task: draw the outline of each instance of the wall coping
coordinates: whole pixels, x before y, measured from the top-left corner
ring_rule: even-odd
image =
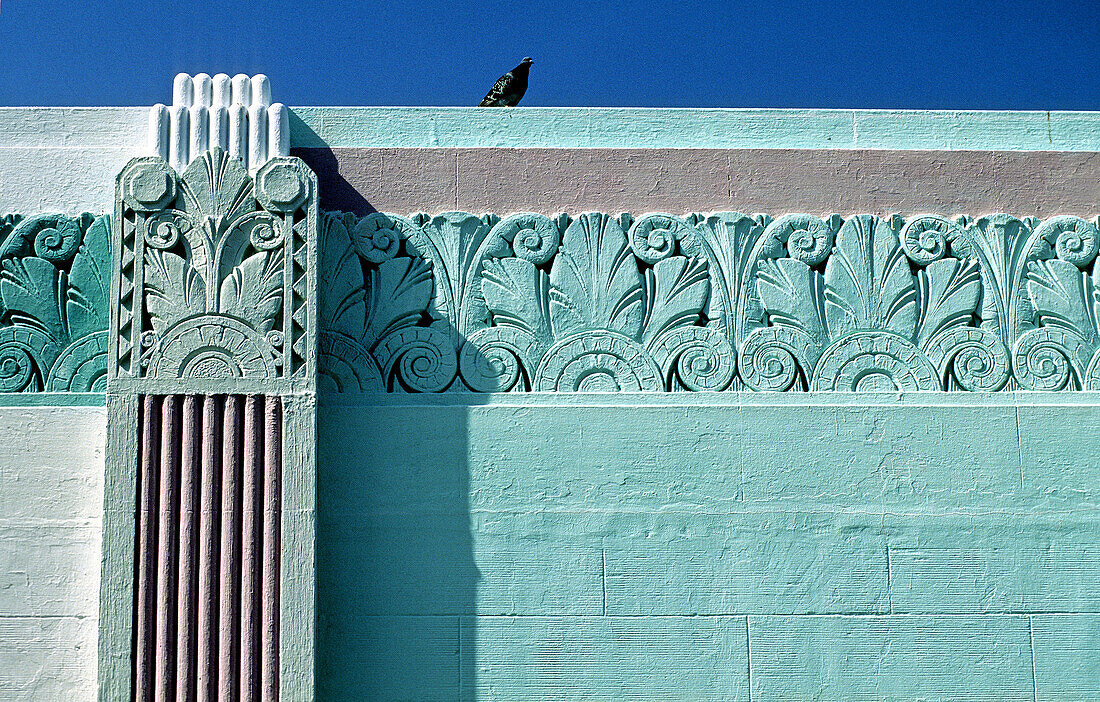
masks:
[[[291,107],[291,146],[298,148],[735,148],[1060,151],[1100,151],[1100,112],[1042,111],[954,111],[647,108],[526,108],[504,109],[454,107]],[[149,109],[144,107],[0,107],[0,148],[140,148],[145,144]]]

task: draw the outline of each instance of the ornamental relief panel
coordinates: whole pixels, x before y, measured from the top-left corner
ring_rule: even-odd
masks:
[[[242,162],[219,149],[203,153],[180,176],[160,157],[135,158],[119,176],[114,230],[120,241],[115,297],[117,308],[112,370],[117,378],[189,378],[212,382],[229,378],[260,379],[304,377],[309,358],[308,267],[310,231],[316,229],[316,184],[313,174],[296,158],[273,158],[251,178]]]
[[[54,213],[27,217],[8,215],[0,218],[0,392],[104,392],[106,384],[107,362],[107,323],[110,282],[110,217],[84,214],[74,218]]]
[[[119,210],[112,216],[9,215],[0,220],[0,391],[104,391],[107,376],[112,237],[120,237],[117,373],[119,377],[270,378],[300,375],[309,351],[305,241],[312,226],[320,239],[318,357],[323,387],[336,392],[801,391],[1100,390],[1100,282],[1097,223],[1069,215],[1041,221],[1000,214],[977,218],[783,215],[777,219],[736,213],[548,216],[526,212],[505,217],[460,213],[357,216],[316,212],[314,176],[295,158],[275,158],[252,178],[240,162],[215,149],[178,174],[159,158],[135,159],[119,177]]]
[[[404,216],[375,213],[362,218],[333,212],[322,215],[320,370],[323,384],[333,391],[502,392],[741,390],[791,391],[1100,390],[1100,271],[1096,270],[1097,222],[1066,215],[1043,221],[1000,215],[977,218],[784,215],[778,218],[730,213],[632,216],[595,213],[549,217],[531,212],[502,217],[453,212]]]

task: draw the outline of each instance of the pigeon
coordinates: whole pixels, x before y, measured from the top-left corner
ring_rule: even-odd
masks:
[[[489,92],[481,102],[478,107],[512,107],[517,105],[524,95],[528,86],[528,75],[530,66],[533,61],[530,57],[525,57],[520,64],[499,78]]]

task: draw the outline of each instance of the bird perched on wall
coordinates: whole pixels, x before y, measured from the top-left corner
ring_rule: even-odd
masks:
[[[529,68],[533,61],[530,57],[526,57],[514,68],[500,77],[479,105],[481,107],[512,107],[518,104],[526,92],[528,85]]]

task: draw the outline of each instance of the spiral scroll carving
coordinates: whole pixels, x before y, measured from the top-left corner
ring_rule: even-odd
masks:
[[[1010,376],[1010,363],[1008,353],[1000,339],[993,333],[980,328],[962,327],[947,330],[933,338],[925,352],[937,370],[941,379],[953,379],[963,390],[987,392],[1003,389]]]
[[[630,246],[636,257],[644,262],[652,264],[669,257],[676,253],[678,241],[691,232],[690,228],[684,220],[667,214],[651,214],[643,217],[633,224],[629,233]]]
[[[73,219],[59,215],[46,215],[48,216],[32,218],[23,224],[34,233],[34,252],[36,256],[52,262],[66,261],[76,253],[82,238],[82,233],[78,225]]]
[[[1062,215],[1052,218],[1043,223],[1036,231],[1035,236],[1044,240],[1051,244],[1058,259],[1072,263],[1080,268],[1085,267],[1095,259],[1100,248],[1100,240],[1096,227],[1091,223],[1079,217]]]
[[[725,389],[734,378],[736,367],[736,359],[732,346],[724,334],[712,328],[692,326],[672,330],[657,339],[650,350],[654,360],[661,369],[663,377],[669,389],[684,389],[692,391],[713,391]]]
[[[1047,327],[1031,330],[1020,337],[1013,349],[1012,364],[1014,376],[1024,389],[1053,391],[1078,388],[1084,371],[1079,360],[1082,354],[1087,355],[1087,347],[1076,334],[1060,329]]]
[[[834,232],[827,222],[811,215],[801,214],[793,214],[780,217],[768,226],[764,234],[765,240],[777,258],[780,254],[780,247],[784,246],[789,256],[810,266],[815,266],[823,262],[832,250],[834,241]]]
[[[368,261],[376,264],[392,258],[397,254],[403,237],[400,230],[403,225],[402,220],[392,218],[380,213],[372,213],[359,221],[352,234],[355,247],[358,254]]]
[[[546,216],[530,213],[521,213],[507,217],[499,222],[492,230],[491,236],[495,235],[511,243],[515,255],[536,265],[541,265],[547,262],[557,253],[560,242],[560,234],[557,224]]]
[[[174,248],[184,234],[191,230],[193,226],[189,218],[183,212],[168,211],[149,219],[146,224],[145,240],[148,245],[156,249],[167,250]]]
[[[449,337],[445,332],[429,327],[407,327],[384,338],[375,350],[384,378],[390,381],[395,380],[413,392],[439,392],[449,387],[456,376],[458,368],[457,358]]]
[[[466,340],[459,353],[459,372],[464,382],[473,390],[479,392],[502,392],[530,389],[530,369],[536,367],[545,347],[531,334],[523,330],[504,327],[497,327],[478,331]]]
[[[767,327],[757,329],[750,334],[741,346],[738,361],[741,376],[746,385],[755,390],[766,391],[783,391],[795,389],[798,379],[808,377],[815,356],[816,343],[807,335],[797,330],[785,327]]]
[[[956,225],[946,218],[934,215],[922,215],[909,220],[902,230],[900,237],[901,245],[906,256],[918,265],[927,265],[944,257],[948,247],[948,242],[954,239],[960,231]]]
[[[7,327],[0,329],[0,392],[38,391],[42,389],[43,371],[41,363],[47,368],[57,357],[59,350],[55,342],[47,335],[35,329],[27,327]]]

